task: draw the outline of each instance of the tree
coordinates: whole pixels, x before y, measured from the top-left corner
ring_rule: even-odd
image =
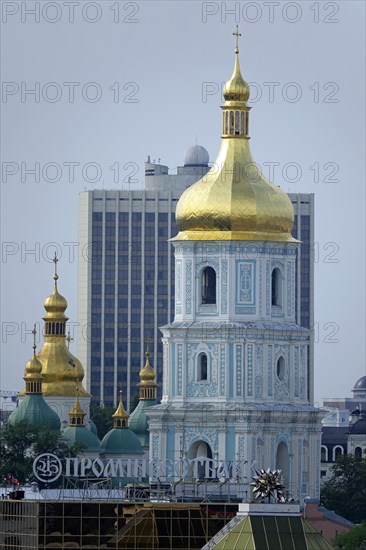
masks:
[[[362,524],[354,526],[351,530],[347,532],[337,536],[333,542],[334,546],[336,550],[366,550],[366,522],[363,522]]]
[[[112,407],[100,407],[95,405],[91,405],[90,410],[90,418],[94,423],[97,429],[98,438],[102,439],[106,433],[112,429],[113,425],[113,420],[112,416],[116,410]]]
[[[36,427],[25,421],[23,421],[15,425],[8,424],[5,429],[0,431],[0,472],[1,480],[9,476],[15,478],[21,483],[25,483],[34,480],[33,467],[34,458],[40,454],[45,453],[54,453],[61,459],[68,457],[73,457],[80,453],[82,449],[78,446],[74,446],[70,447],[60,438],[60,434],[50,431],[47,426]]]
[[[338,514],[347,519],[355,523],[359,523],[366,520],[366,459],[353,456],[354,455],[340,455],[332,468],[333,474],[331,479],[322,486],[320,499],[322,505],[329,509],[333,510]]]

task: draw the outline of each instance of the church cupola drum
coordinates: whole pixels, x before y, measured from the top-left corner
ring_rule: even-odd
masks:
[[[291,234],[294,221],[293,207],[286,193],[262,176],[252,156],[249,146],[249,87],[240,72],[237,28],[234,71],[224,89],[222,144],[215,162],[207,174],[183,193],[177,205],[176,215],[179,234],[172,240],[175,250],[175,317],[172,323],[162,327],[164,356],[162,403],[146,410],[150,432],[150,456],[151,460],[208,458],[217,461],[241,460],[260,468],[278,468],[283,471],[287,489],[295,499],[310,496],[317,497],[319,492],[320,437],[322,413],[313,406],[313,366],[309,350],[313,332],[300,326],[296,317],[296,274],[298,249],[301,245]]]

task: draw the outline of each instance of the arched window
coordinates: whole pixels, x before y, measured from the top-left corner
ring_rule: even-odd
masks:
[[[354,453],[356,458],[362,458],[362,448],[358,446],[358,447],[355,448],[355,453]]]
[[[201,282],[201,292],[202,304],[216,304],[216,275],[215,270],[211,267],[207,267],[202,271]]]
[[[201,382],[206,382],[208,379],[207,355],[205,353],[201,353],[198,357],[197,374],[197,380]]]
[[[278,358],[276,368],[276,372],[277,376],[281,381],[284,379],[285,375],[285,361],[283,357],[282,356]]]
[[[274,268],[272,272],[271,281],[271,289],[272,293],[271,296],[272,306],[281,306],[282,299],[282,295],[281,274],[280,270],[278,268]]]
[[[245,133],[245,127],[244,116],[244,112],[241,112],[241,134],[244,135]]]
[[[229,134],[233,135],[234,133],[234,112],[232,111],[230,111],[230,127]]]
[[[321,462],[327,462],[328,460],[328,450],[326,446],[322,445],[321,448]]]
[[[333,448],[333,461],[336,461],[338,457],[342,456],[343,454],[343,448],[340,446],[338,445]]]
[[[235,113],[235,134],[238,135],[239,135],[239,128],[240,114],[237,110]]]

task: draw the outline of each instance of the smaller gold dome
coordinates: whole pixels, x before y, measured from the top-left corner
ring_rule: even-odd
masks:
[[[151,386],[152,384],[151,383],[155,384],[155,372],[151,365],[150,366],[149,357],[149,353],[147,350],[145,354],[146,358],[145,366],[141,369],[139,374],[140,378],[140,382],[137,386],[147,385]]]
[[[120,391],[120,399],[119,404],[115,412],[112,416],[113,419],[118,420],[127,420],[129,417],[129,415],[125,409],[124,406],[122,398],[122,391]]]
[[[37,332],[35,323],[32,332],[34,340],[33,341],[33,357],[27,362],[24,373],[24,379],[27,383],[28,380],[41,382],[42,378],[41,374],[42,368],[42,364],[38,359],[36,355],[36,336]]]
[[[34,355],[31,360],[28,361],[26,365],[24,375],[24,379],[32,378],[33,379],[37,378],[41,378],[42,365],[35,355]]]
[[[55,317],[60,318],[66,318],[64,313],[68,305],[67,301],[58,291],[57,286],[57,282],[58,276],[56,275],[54,276],[55,284],[54,291],[51,295],[47,297],[44,303],[44,307],[46,311],[46,314],[44,318],[51,318]]]
[[[78,395],[79,389],[77,385],[76,389],[77,395],[74,403],[72,408],[69,413],[70,425],[83,425],[83,420],[86,415],[83,410],[80,404],[79,399],[79,393]]]
[[[238,56],[238,52],[236,54],[234,69],[233,73],[230,79],[226,82],[223,93],[226,102],[247,102],[249,98],[250,94],[250,89],[248,84],[243,78],[241,74]]]
[[[122,398],[122,390],[118,393],[120,393],[120,399],[119,404],[116,411],[115,412],[112,416],[113,420],[113,428],[118,428],[116,429],[124,428],[128,428],[128,423],[129,415],[125,409],[124,406]]]

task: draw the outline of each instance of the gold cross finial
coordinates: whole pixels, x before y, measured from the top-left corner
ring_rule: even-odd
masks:
[[[35,355],[36,347],[37,347],[36,344],[36,336],[37,332],[36,327],[36,323],[34,323],[34,326],[32,331],[33,337],[33,350]]]
[[[236,32],[233,33],[234,36],[236,36],[236,44],[235,53],[237,54],[239,53],[238,40],[239,36],[242,36],[241,33],[238,32],[238,25],[236,25]]]
[[[59,260],[58,260],[56,252],[55,251],[55,255],[53,260],[54,264],[54,277],[53,277],[55,281],[55,286],[58,279],[57,268],[57,264]]]
[[[149,354],[149,347],[150,341],[151,341],[149,336],[147,336],[146,341],[146,351],[145,355],[148,356]]]
[[[66,337],[67,345],[67,346],[69,350],[70,342],[74,340],[72,337],[71,339],[70,332],[69,330],[68,333]]]

